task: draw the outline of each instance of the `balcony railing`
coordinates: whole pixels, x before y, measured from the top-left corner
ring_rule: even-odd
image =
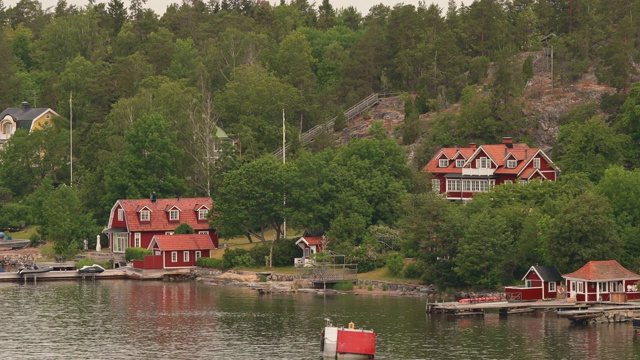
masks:
[[[462,175],[465,176],[465,175],[472,176],[489,176],[493,175],[496,169],[488,168],[463,168],[462,171]]]

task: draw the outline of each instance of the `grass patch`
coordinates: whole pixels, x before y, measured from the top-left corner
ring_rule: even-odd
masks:
[[[343,282],[339,282],[335,284],[334,283],[333,289],[336,290],[345,291],[349,291],[354,289],[354,283],[349,281],[345,281]]]
[[[90,266],[94,264],[100,265],[101,266],[106,269],[110,269],[113,265],[112,265],[111,261],[101,261],[95,260],[89,257],[87,258],[82,259],[75,264],[76,269],[80,269],[84,266]]]
[[[34,226],[30,226],[23,229],[21,231],[8,233],[10,232],[4,233],[9,236],[10,236],[15,239],[31,239],[31,236],[36,235],[37,233],[38,228]]]
[[[386,267],[382,267],[384,268],[380,268],[364,273],[358,273],[358,279],[367,280],[375,280],[393,282],[398,282],[416,284],[420,283],[420,279],[413,279],[405,278],[398,276],[393,276]]]

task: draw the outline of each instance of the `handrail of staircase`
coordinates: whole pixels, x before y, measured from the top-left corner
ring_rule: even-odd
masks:
[[[386,97],[378,93],[373,93],[362,100],[345,111],[344,115],[347,119],[349,121],[363,113],[368,108],[374,105],[378,102],[380,97]],[[301,145],[306,145],[312,141],[319,133],[326,132],[333,129],[337,117],[335,117],[323,124],[317,125],[300,135],[299,137]],[[281,147],[272,153],[275,157],[281,157],[283,149]],[[285,150],[289,150],[291,144],[285,145]]]

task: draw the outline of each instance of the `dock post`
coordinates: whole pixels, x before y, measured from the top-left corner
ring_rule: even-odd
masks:
[[[33,280],[34,278],[34,286],[37,282],[37,275],[34,275]]]

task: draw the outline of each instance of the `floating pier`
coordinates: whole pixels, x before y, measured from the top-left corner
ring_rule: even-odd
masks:
[[[590,305],[582,303],[575,303],[564,301],[517,302],[497,301],[495,302],[469,303],[450,302],[436,303],[427,303],[426,308],[426,313],[441,313],[459,316],[467,316],[472,314],[477,315],[484,315],[485,310],[497,310],[501,316],[505,316],[519,314],[532,313],[536,311],[565,309],[570,310],[575,310],[588,309]]]

